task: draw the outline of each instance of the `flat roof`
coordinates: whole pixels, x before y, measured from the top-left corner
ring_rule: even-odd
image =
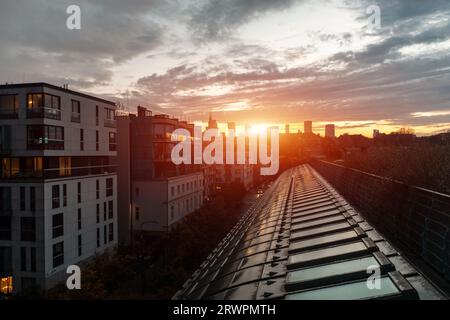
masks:
[[[35,83],[26,83],[10,84],[0,85],[0,90],[3,89],[29,88],[32,87],[44,87],[75,95],[85,98],[96,100],[102,103],[103,103],[116,106],[116,103],[108,100],[104,99],[91,95],[79,92],[69,89],[43,82],[37,82]]]

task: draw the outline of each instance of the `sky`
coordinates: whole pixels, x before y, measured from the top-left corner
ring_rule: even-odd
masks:
[[[448,131],[450,127],[450,0],[392,0],[163,0],[159,1],[147,0],[1,0],[0,7],[0,83],[47,82],[57,85],[68,83],[70,88],[117,101],[133,112],[137,105],[143,105],[158,113],[164,113],[191,121],[207,121],[210,111],[219,122],[233,121],[241,124],[290,125],[292,131],[303,130],[303,120],[312,120],[314,130],[322,134],[325,123],[335,123],[338,133],[361,133],[369,136],[375,128],[387,133],[403,127],[413,127],[419,136]],[[81,8],[81,30],[70,30],[66,27],[67,7],[74,4]],[[371,14],[366,11],[371,4],[380,7],[380,28],[370,27]]]

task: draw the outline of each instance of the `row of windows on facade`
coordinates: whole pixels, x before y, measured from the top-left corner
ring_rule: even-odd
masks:
[[[196,180],[194,181],[193,181],[177,185],[176,187],[177,193],[175,193],[175,186],[171,186],[171,195],[173,198],[176,194],[177,195],[184,193],[186,191],[195,190],[197,187],[197,180]],[[198,182],[199,187],[202,187],[203,183],[203,179],[199,179]]]
[[[46,118],[56,120],[61,120],[61,98],[58,96],[45,93],[33,93],[27,95],[27,118]],[[18,94],[9,94],[5,95],[0,95],[0,118],[18,118],[19,102],[19,98]],[[71,122],[77,123],[81,123],[81,102],[77,100],[71,99]],[[115,127],[115,113],[114,109],[104,107],[105,115],[104,127]],[[99,126],[100,111],[100,107],[96,104],[95,115],[95,122],[96,126]]]
[[[0,177],[8,179],[13,178],[39,178],[50,179],[64,177],[76,176],[97,175],[107,173],[112,173],[116,172],[116,161],[115,157],[101,156],[73,156],[51,157],[7,157],[0,157]]]
[[[64,264],[64,241],[53,244],[53,268],[57,267]],[[110,242],[114,242],[114,226],[113,222],[103,226],[103,244],[105,245]],[[78,242],[78,257],[81,257],[83,254],[83,245],[82,236],[80,233],[77,238]],[[100,228],[96,228],[96,242],[97,248],[101,248],[101,237]]]
[[[32,150],[39,149],[64,150],[64,142],[65,138],[64,131],[64,127],[48,125],[27,125],[27,148]],[[109,132],[108,137],[108,143],[109,151],[116,151],[117,147],[116,132]],[[85,130],[80,128],[79,135],[80,151],[84,151],[85,147]],[[95,145],[96,151],[100,151],[100,142],[99,131],[95,130]]]
[[[60,193],[60,185],[52,185],[52,209],[60,208],[61,204]],[[108,197],[113,196],[114,193],[113,178],[107,178],[105,182],[106,187],[105,190],[105,196]],[[63,183],[62,188],[62,197],[63,207],[67,206],[67,185]],[[82,183],[77,181],[77,203],[81,203],[82,199]],[[100,199],[100,180],[96,179],[96,199]]]
[[[203,197],[199,195],[198,197],[192,198],[187,199],[183,201],[178,201],[177,206],[178,208],[177,213],[177,217],[179,217],[182,212],[185,211],[191,212],[190,211],[198,208],[201,204],[201,197]],[[170,216],[171,220],[174,220],[175,216],[175,205],[171,204],[170,207]],[[140,220],[140,207],[136,205],[135,210],[135,220],[138,221]]]

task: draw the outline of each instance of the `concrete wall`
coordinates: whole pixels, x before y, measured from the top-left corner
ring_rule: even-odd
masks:
[[[443,194],[420,188],[411,186],[395,181],[324,161],[314,160],[311,164],[322,176],[335,186],[337,190],[363,213],[367,219],[371,222],[390,240],[406,251],[405,253],[415,260],[435,270],[437,274],[446,280],[450,281],[450,195]]]

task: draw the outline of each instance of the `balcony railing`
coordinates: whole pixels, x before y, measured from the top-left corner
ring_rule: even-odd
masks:
[[[78,113],[71,113],[71,122],[80,123],[81,121],[81,115]]]
[[[40,108],[36,108],[28,109],[27,112],[27,118],[43,118],[56,120],[60,120],[61,118],[61,110],[54,108],[42,107]]]
[[[105,119],[104,121],[104,125],[105,127],[116,128],[116,120],[112,119]]]
[[[38,138],[40,139],[37,139],[29,140],[27,146],[29,150],[64,150],[64,140],[49,140]]]
[[[18,117],[18,113],[13,111],[14,112],[12,112],[8,110],[2,110],[0,107],[0,119],[17,119]]]

